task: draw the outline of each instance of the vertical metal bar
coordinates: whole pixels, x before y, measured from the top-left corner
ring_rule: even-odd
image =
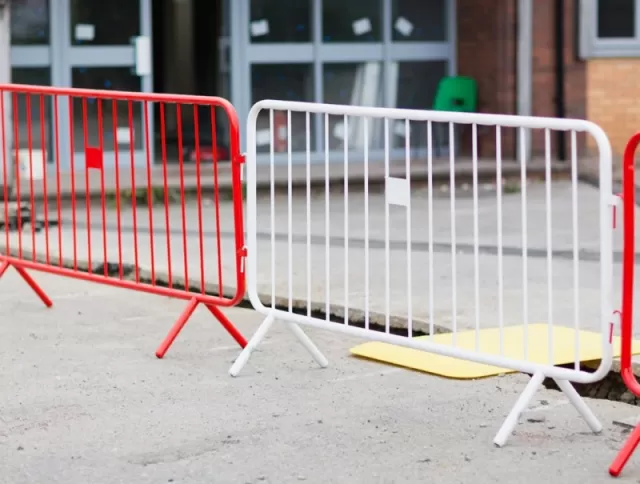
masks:
[[[287,112],[287,181],[288,205],[288,226],[287,230],[288,238],[288,243],[287,247],[288,255],[288,311],[292,313],[293,305],[293,232],[293,221],[292,208],[293,202],[292,179],[292,121],[291,123],[292,114],[289,109]]]
[[[193,108],[194,136],[195,142],[196,183],[196,191],[198,227],[199,262],[200,270],[200,286],[201,294],[205,295],[205,273],[204,268],[205,264],[203,223],[202,204],[201,161],[200,136],[199,130],[200,126],[198,111],[199,106],[194,103]],[[216,265],[220,268],[222,261],[218,260]],[[215,235],[219,237],[219,231]],[[220,294],[221,298],[224,295]],[[153,245],[153,237],[152,242]]]
[[[112,119],[113,141],[113,145],[115,161],[115,180],[116,202],[117,235],[118,253],[118,266],[119,278],[122,279],[124,275],[122,262],[122,239],[121,216],[121,201],[120,178],[120,169],[119,165],[120,161],[118,135],[117,136],[118,127],[117,100],[113,99],[112,102]],[[169,267],[172,264],[168,264]],[[171,269],[169,268],[169,274]]]
[[[87,160],[89,144],[88,133],[88,113],[87,98],[82,96],[82,126],[85,158],[84,162],[85,182],[85,200],[87,235],[87,260],[88,272],[92,274],[92,243],[91,234],[92,230],[91,221],[91,202],[88,159]]]
[[[428,191],[428,215],[429,237],[428,247],[429,259],[428,280],[429,278],[429,331],[430,339],[433,340],[435,332],[434,323],[435,316],[434,277],[434,232],[433,213],[434,211],[433,202],[433,121],[427,121],[427,135]]]
[[[330,274],[330,265],[331,261],[330,256],[331,247],[330,244],[330,178],[329,155],[329,114],[325,114],[324,125],[324,144],[325,158],[324,162],[325,168],[325,316],[327,321],[329,321],[331,311],[330,307],[331,296],[330,285],[331,281]]]
[[[171,241],[170,214],[169,207],[170,201],[169,197],[167,157],[166,124],[165,102],[160,102],[160,130],[161,144],[162,166],[164,194],[165,228],[167,251],[167,280],[169,288],[173,288],[172,260]],[[115,116],[115,106],[114,108],[114,118]]]
[[[522,235],[522,274],[523,296],[522,305],[523,303],[523,331],[524,357],[527,362],[529,359],[529,342],[528,338],[529,312],[528,275],[528,223],[527,192],[527,146],[526,137],[527,133],[525,128],[520,128],[520,172],[521,194],[521,213]]]
[[[451,235],[451,257],[452,293],[452,342],[453,346],[457,346],[457,252],[456,229],[456,201],[455,152],[454,145],[455,141],[454,136],[454,123],[449,123],[449,157],[450,179],[450,213]]]
[[[553,338],[553,271],[552,267],[553,263],[552,244],[552,206],[551,185],[552,181],[551,160],[551,151],[550,130],[545,128],[545,180],[546,218],[547,272],[548,276],[547,283],[548,324],[548,348],[549,364],[553,364],[554,357]]]
[[[473,222],[474,244],[474,283],[475,341],[475,350],[480,352],[480,279],[479,256],[479,190],[478,167],[478,128],[477,124],[472,124],[472,153],[473,175]]]
[[[365,284],[364,319],[365,329],[369,330],[370,318],[369,308],[370,286],[370,255],[369,226],[369,141],[368,118],[363,117],[364,141],[364,203],[365,231],[364,239],[365,247],[365,266],[364,270]]]
[[[131,177],[131,190],[133,231],[134,253],[134,263],[135,279],[136,283],[140,283],[139,264],[137,214],[137,197],[135,168],[135,148],[133,140],[135,139],[133,115],[133,106],[131,101],[126,102],[128,106],[129,150]],[[178,110],[178,126],[179,148],[180,166],[182,170],[182,164],[181,124],[181,117]],[[184,248],[185,266],[186,272],[186,264],[187,250],[186,243]],[[181,192],[184,197],[184,187],[181,183]],[[188,288],[188,282],[185,276],[185,288]],[[181,172],[180,181],[183,181],[182,171]],[[184,198],[181,203],[184,208]]]
[[[502,142],[501,127],[496,125],[496,154],[497,168],[496,173],[497,195],[497,228],[498,272],[498,309],[499,331],[500,332],[499,341],[500,355],[504,357],[504,280],[503,257],[503,207],[502,162]]]
[[[105,277],[109,275],[108,266],[107,221],[106,220],[106,199],[105,186],[104,159],[100,168],[100,188],[101,192],[100,196],[101,204],[102,240],[103,248],[103,273]],[[104,150],[103,110],[102,105],[102,99],[96,99],[97,105],[98,129],[100,156],[103,156]]]
[[[270,253],[271,259],[271,305],[272,309],[276,309],[276,255],[277,251],[275,237],[275,191],[274,142],[274,138],[276,134],[274,130],[274,110],[270,108],[269,113],[270,139],[270,162],[269,169],[270,191],[270,237],[271,249]]]
[[[153,213],[154,197],[154,190],[152,176],[152,163],[151,159],[152,149],[150,139],[150,133],[152,129],[151,122],[149,115],[149,105],[147,101],[143,101],[144,137],[146,160],[147,193],[148,209],[149,234],[151,275],[151,284],[155,285],[156,274],[155,273],[155,240]],[[201,211],[200,177],[198,172],[197,180],[198,188],[198,212],[200,224],[202,220]],[[201,258],[202,291],[204,294],[204,282],[202,250],[202,227],[200,226]],[[199,170],[199,158],[197,164]]]
[[[385,198],[385,285],[385,332],[390,333],[390,314],[391,310],[390,297],[390,280],[391,276],[390,251],[390,207],[389,200]],[[387,182],[389,178],[390,151],[389,118],[384,118],[384,148],[385,152],[384,157],[384,167],[385,181]],[[409,337],[411,334],[409,331]]]
[[[412,222],[411,195],[411,158],[410,151],[411,147],[410,142],[410,122],[407,118],[405,121],[405,162],[406,178],[409,192],[408,195],[408,201],[406,209],[406,230],[407,270],[407,305],[408,337],[413,337],[413,302],[412,298],[413,294],[412,287]]]
[[[350,321],[349,306],[350,308],[349,299],[349,236],[349,224],[350,220],[349,211],[349,119],[348,115],[344,115],[344,137],[343,146],[344,168],[344,254],[344,282],[345,300],[344,304],[345,324],[349,325]]]
[[[26,112],[28,152],[29,171],[29,188],[30,210],[31,222],[30,220],[31,234],[31,239],[32,243],[31,247],[32,255],[32,261],[36,262],[36,257],[37,249],[36,245],[35,228],[34,220],[36,216],[34,187],[33,170],[33,143],[31,103],[31,94],[27,93],[26,96]]]
[[[50,266],[50,244],[49,221],[49,215],[48,182],[47,178],[48,174],[47,169],[47,154],[46,131],[45,127],[46,121],[46,117],[45,98],[43,94],[39,94],[40,106],[39,110],[40,116],[40,137],[42,161],[43,185],[44,222],[45,240],[46,264]]]
[[[574,367],[576,371],[580,370],[580,302],[580,286],[579,267],[580,263],[579,256],[579,215],[578,192],[578,173],[577,150],[577,136],[576,131],[571,131],[571,172],[572,194],[572,214],[573,256],[573,283],[574,339]]]
[[[311,114],[308,112],[305,113],[305,126],[306,156],[306,219],[307,223],[306,232],[306,252],[307,286],[307,316],[311,318],[311,273],[312,269],[311,232],[311,128],[310,124]]]

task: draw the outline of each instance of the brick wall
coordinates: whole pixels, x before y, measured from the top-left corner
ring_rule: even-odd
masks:
[[[626,143],[631,135],[640,129],[640,76],[640,59],[626,58],[591,59],[587,63],[587,114],[588,118],[601,126],[609,136],[614,154],[618,157],[622,155]],[[589,146],[594,148],[594,143],[590,141]]]
[[[487,0],[457,0],[458,42],[458,74],[472,76],[478,80],[479,112],[513,114],[517,112],[517,0],[494,0],[495,8],[487,8]],[[556,116],[555,66],[555,13],[553,0],[535,0],[534,5],[533,26],[533,114],[540,116]],[[565,108],[567,117],[585,118],[586,114],[586,65],[576,57],[575,6],[579,0],[565,0]],[[485,132],[480,139],[481,156],[495,157],[495,135],[491,132]],[[506,156],[515,156],[515,133],[511,132],[504,135],[503,151]],[[534,133],[532,147],[535,155],[544,155],[544,133]],[[579,137],[579,150],[583,149],[584,139]],[[552,148],[556,143],[555,136],[552,140]]]

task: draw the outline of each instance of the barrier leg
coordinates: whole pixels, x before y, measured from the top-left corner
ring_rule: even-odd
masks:
[[[621,472],[640,442],[640,425],[635,427],[633,431],[629,436],[624,445],[615,458],[609,469],[610,476],[618,477]]]
[[[14,268],[23,279],[31,288],[41,300],[48,308],[52,307],[53,303],[44,291],[26,271],[25,269],[17,265],[11,263],[7,261],[5,261],[0,264],[0,276],[1,278],[9,267],[9,266],[13,266]]]
[[[327,358],[320,351],[314,343],[300,327],[299,325],[292,323],[287,323],[287,326],[300,342],[307,350],[320,367],[325,368],[329,365]]]
[[[593,432],[597,433],[601,432],[603,428],[600,422],[578,393],[570,382],[566,380],[562,380],[554,379],[554,380],[558,386],[579,413],[585,420]]]
[[[196,298],[192,298],[188,305],[180,316],[156,351],[156,357],[160,359],[163,358],[166,353],[178,335],[191,317],[199,303]]]
[[[528,406],[531,400],[545,379],[542,372],[536,372],[533,376],[516,402],[494,439],[494,444],[499,447],[503,447],[517,424],[520,415]]]
[[[160,359],[163,358],[192,315],[200,302],[197,298],[192,298],[187,306],[156,351],[156,357]],[[237,341],[240,346],[244,348],[247,344],[246,340],[219,308],[214,306],[205,304],[205,305],[232,337]]]
[[[273,315],[269,314],[258,328],[254,335],[250,339],[238,357],[234,362],[229,372],[232,377],[236,377],[247,363],[252,353],[260,343],[271,327],[275,320]]]
[[[211,305],[205,305],[213,315],[241,347],[244,348],[247,346],[247,342],[243,335],[239,331],[219,308],[215,306]]]
[[[252,353],[261,342],[275,321],[273,314],[269,314],[249,341],[233,364],[229,371],[231,376],[236,377],[242,370],[248,361]],[[324,368],[328,366],[328,361],[325,357],[311,340],[297,324],[293,323],[285,323],[288,328],[311,355],[320,367]]]

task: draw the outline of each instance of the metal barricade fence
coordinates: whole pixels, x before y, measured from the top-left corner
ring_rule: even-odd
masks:
[[[304,325],[530,374],[531,379],[496,436],[495,443],[502,447],[545,377],[554,379],[594,432],[602,427],[571,384],[597,381],[608,373],[612,358],[612,208],[618,199],[612,193],[611,148],[606,134],[595,124],[580,120],[375,108],[267,100],[256,103],[250,112],[247,129],[247,292],[253,306],[266,318],[229,370],[232,376],[238,375],[275,320],[282,320],[323,368],[329,362],[300,327]],[[578,133],[590,134],[598,148],[600,191],[578,197]],[[571,176],[560,195],[552,195],[552,132],[561,131],[570,139]],[[497,179],[495,194],[484,191],[478,173],[481,162],[478,152],[479,130],[493,130]],[[503,139],[509,129],[516,132],[520,194],[509,193],[502,187]],[[456,184],[457,127],[471,133],[472,184],[463,194]],[[544,183],[534,187],[527,185],[526,136],[540,134],[545,145]],[[601,364],[595,373],[580,369],[581,329],[596,329],[601,339]],[[574,352],[571,368],[553,364],[555,330],[563,324],[573,331],[570,346]],[[578,208],[585,204],[595,212],[585,239],[594,244],[590,263],[581,261]],[[515,356],[505,342],[509,324],[523,324],[523,356]],[[369,181],[376,156],[384,167],[384,191],[379,195]],[[493,344],[500,349],[492,353],[480,339],[480,329],[498,325]],[[432,178],[436,164],[447,169],[450,183],[438,191]],[[542,340],[527,336],[537,318],[548,318]],[[452,345],[435,342],[433,336],[439,326],[452,333]],[[475,331],[475,346],[466,348],[456,340],[464,330]],[[287,123],[274,132],[274,112],[285,112]],[[257,181],[271,183],[269,194],[258,200]],[[422,168],[426,186],[411,181],[412,169]],[[285,153],[275,153],[275,136],[286,139]],[[320,194],[312,190],[314,172],[322,179]],[[546,345],[546,357],[535,359],[531,354]],[[361,176],[360,189],[349,183],[349,177]],[[411,337],[416,329],[432,336],[418,339]],[[300,196],[292,181],[304,180]],[[561,232],[561,242],[554,247],[554,231]],[[480,222],[490,226],[490,233],[480,233]],[[259,149],[267,160],[261,165],[257,158]],[[443,161],[434,156],[435,150],[446,155]],[[397,320],[407,322],[400,329]]]
[[[204,305],[243,348],[247,342],[219,308],[237,305],[245,294],[243,209],[241,171],[244,158],[240,151],[238,115],[232,105],[222,98],[0,84],[0,104],[3,188],[2,199],[4,222],[0,229],[0,276],[12,265],[48,307],[53,303],[26,271],[36,270],[189,301],[188,305],[155,353],[161,359],[199,304]],[[153,118],[159,119],[159,135],[154,137]],[[227,136],[221,134],[220,124],[226,124]]]
[[[635,159],[637,150],[640,145],[640,133],[636,133],[628,142],[623,157],[623,191],[622,195],[624,216],[623,228],[624,234],[622,284],[622,302],[620,314],[621,324],[621,348],[620,371],[623,381],[629,390],[636,396],[640,396],[640,384],[637,380],[633,370],[632,357],[633,331],[633,310],[635,259],[635,220],[636,200]],[[633,431],[611,465],[609,470],[611,475],[617,477],[621,472],[640,442],[640,424]]]

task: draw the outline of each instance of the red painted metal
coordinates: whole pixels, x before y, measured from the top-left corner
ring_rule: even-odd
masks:
[[[640,133],[636,133],[629,141],[625,149],[623,160],[623,192],[622,196],[623,206],[623,229],[624,233],[623,256],[622,307],[620,316],[621,332],[621,376],[628,389],[637,396],[640,396],[640,384],[634,375],[632,363],[633,317],[634,274],[635,262],[635,155],[640,142]],[[640,442],[640,426],[637,426],[629,437],[611,465],[609,471],[612,476],[618,476]]]
[[[49,307],[53,303],[26,271],[34,270],[188,301],[188,305],[155,353],[162,358],[198,306],[204,304],[242,348],[248,343],[219,308],[236,306],[245,295],[243,196],[241,173],[244,157],[240,150],[240,124],[234,107],[223,98],[4,84],[0,84],[1,151],[14,158],[15,200],[10,194],[8,184],[4,184],[5,237],[0,242],[0,278],[11,265]],[[194,202],[197,210],[195,234],[188,227],[183,146],[182,115],[193,116],[195,143],[196,194]],[[223,109],[228,120],[231,185],[231,203],[222,204],[215,118],[215,109]],[[169,109],[173,110],[178,126],[179,210],[180,224],[173,223],[168,170],[167,119]],[[159,106],[160,166],[155,166],[151,156],[154,137],[150,130],[151,106]],[[8,223],[14,210],[19,214],[25,206],[41,220],[44,235],[38,234],[34,223],[27,228],[22,216],[17,217],[15,235]],[[205,147],[199,137],[198,107],[209,109],[212,139]],[[205,215],[202,179],[210,176],[213,181],[213,216]],[[225,216],[233,222],[232,251],[225,252],[221,220]],[[62,177],[70,177],[70,210],[62,210]],[[205,275],[205,254],[217,254],[215,276]],[[136,179],[136,152],[144,154],[145,183]],[[115,209],[111,214],[107,203],[107,176],[115,185]],[[229,283],[223,280],[223,267],[234,267],[235,279],[232,290],[225,291]],[[44,163],[41,181],[34,176],[34,164],[38,154],[42,160],[49,158],[53,163]],[[29,164],[28,183],[21,182],[20,164],[26,152]],[[140,253],[148,250],[149,275],[144,277],[140,270]],[[154,210],[154,189],[163,190],[161,216]],[[10,171],[7,156],[2,156],[3,179],[8,181]],[[123,206],[121,199],[123,192],[131,196],[131,208]],[[99,183],[99,201],[91,197],[92,184]],[[161,187],[153,184],[153,172],[162,172]],[[213,155],[201,167],[200,149]],[[62,168],[61,157],[65,151],[69,155],[67,172]],[[69,140],[61,139],[62,125],[66,118]],[[148,190],[143,205],[137,192],[141,187]],[[51,207],[55,203],[58,227],[53,226]],[[127,277],[124,269],[128,262],[133,265],[133,276]],[[189,250],[188,241],[197,238],[197,251]],[[117,139],[126,124],[128,140]],[[133,260],[125,260],[124,252],[132,248]],[[112,153],[112,167],[105,162],[105,153]],[[122,221],[126,214],[132,225],[128,230]],[[162,285],[157,279],[161,269],[166,279]],[[77,192],[81,185],[79,176],[84,178],[84,193]],[[108,226],[114,212],[116,216],[115,228]],[[11,119],[13,130],[8,132],[6,119]],[[122,175],[125,170],[131,172],[129,181]],[[207,282],[213,282],[216,290],[207,289]],[[99,182],[92,176],[91,171],[99,173]],[[142,113],[138,121],[134,115],[135,110]],[[84,245],[86,259],[79,256]],[[196,274],[189,273],[189,267],[198,269]],[[170,236],[178,231],[179,241]],[[62,218],[70,211],[70,221]],[[86,228],[86,239],[79,236]],[[79,160],[78,153],[84,154],[84,161]],[[93,266],[99,262],[102,271]]]

